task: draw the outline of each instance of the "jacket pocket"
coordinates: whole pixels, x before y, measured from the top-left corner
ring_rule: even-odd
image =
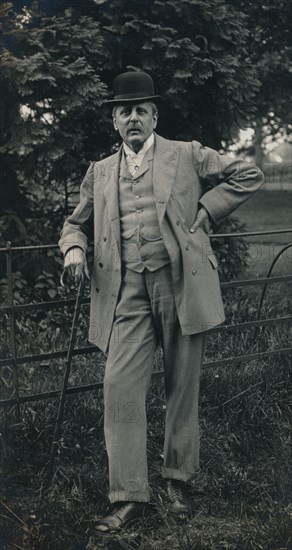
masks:
[[[218,262],[216,256],[213,254],[208,254],[208,258],[210,262],[214,269],[218,269]]]
[[[205,239],[206,237],[209,241],[209,234],[207,233],[206,232],[201,225],[200,227],[199,225],[198,230],[202,232],[200,233],[205,236]]]

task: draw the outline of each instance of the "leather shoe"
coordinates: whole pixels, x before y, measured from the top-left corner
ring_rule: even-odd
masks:
[[[183,520],[187,519],[190,513],[190,509],[189,504],[187,497],[186,490],[186,483],[178,480],[169,479],[167,482],[167,491],[170,503],[170,508],[172,513],[179,519]]]
[[[112,512],[97,521],[94,526],[94,530],[100,533],[111,533],[118,532],[131,522],[145,514],[146,506],[146,502],[119,502],[114,504]]]

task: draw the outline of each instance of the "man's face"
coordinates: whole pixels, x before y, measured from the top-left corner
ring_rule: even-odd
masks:
[[[158,114],[153,112],[152,104],[148,102],[143,102],[143,103],[123,105],[117,107],[116,111],[113,117],[114,128],[118,130],[123,140],[130,148],[136,152],[138,152],[156,127]]]

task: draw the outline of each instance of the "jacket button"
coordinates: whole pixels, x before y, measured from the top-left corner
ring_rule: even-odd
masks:
[[[104,236],[103,241],[106,242],[107,240],[106,236],[105,238]]]
[[[192,274],[195,275],[196,275],[197,271],[194,269],[193,271],[192,269]]]
[[[101,262],[99,262],[99,267],[102,268],[103,268],[103,263]]]
[[[189,245],[185,245],[185,250],[189,250]]]
[[[99,288],[97,288],[95,289],[97,293],[99,292]]]
[[[180,221],[178,219],[176,222],[177,227],[178,226],[180,225]]]

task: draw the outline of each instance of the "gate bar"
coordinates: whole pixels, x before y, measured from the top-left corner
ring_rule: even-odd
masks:
[[[261,359],[265,359],[276,356],[290,354],[292,353],[292,347],[288,348],[284,348],[277,350],[273,350],[228,358],[214,361],[210,361],[203,364],[204,368],[219,366],[226,364],[241,363],[248,360]],[[58,397],[61,391],[60,389],[38,394],[23,395],[19,398],[19,402],[23,403],[40,401],[51,398]],[[65,394],[74,394],[103,388],[103,382],[79,386],[68,387]],[[0,407],[15,404],[16,400],[12,398],[10,399],[0,401]],[[165,371],[154,371],[151,376],[162,376]]]
[[[14,382],[14,391],[16,399],[15,403],[18,422],[20,420],[19,380],[17,357],[16,337],[15,332],[15,313],[14,308],[13,285],[12,255],[11,246],[11,242],[7,240],[6,245],[6,267],[8,286],[9,319],[10,337],[10,342],[12,357],[13,372]]]

